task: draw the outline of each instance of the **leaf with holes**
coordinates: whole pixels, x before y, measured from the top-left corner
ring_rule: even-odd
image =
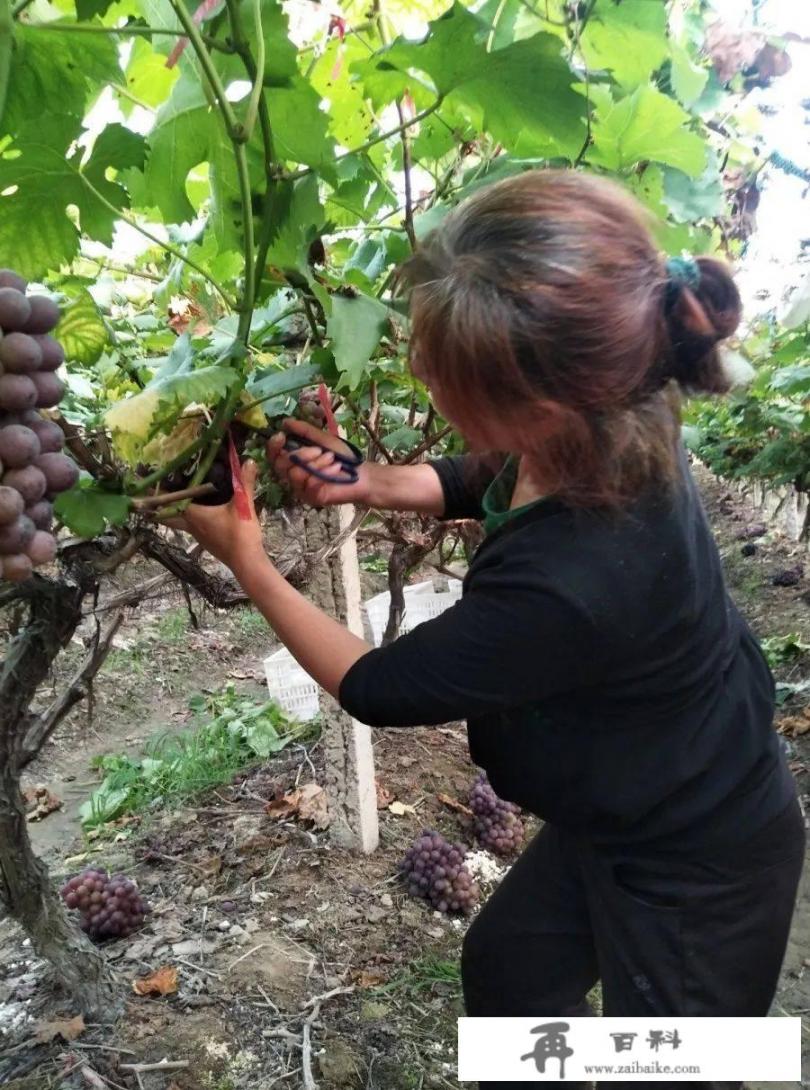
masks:
[[[53,335],[64,347],[66,358],[69,362],[76,362],[86,365],[92,365],[100,358],[108,342],[108,331],[94,300],[88,291],[83,290],[63,308],[61,317]]]

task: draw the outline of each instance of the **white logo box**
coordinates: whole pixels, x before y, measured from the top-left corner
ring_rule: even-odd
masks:
[[[801,1018],[795,1017],[736,1018],[640,1017],[566,1018],[562,1016],[542,1018],[460,1018],[458,1024],[458,1077],[460,1083],[482,1081],[542,1082],[547,1081],[637,1081],[641,1082],[772,1081],[800,1083],[801,1075]]]

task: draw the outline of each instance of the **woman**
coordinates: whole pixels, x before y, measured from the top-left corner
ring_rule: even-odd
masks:
[[[794,786],[772,726],[774,685],[759,647],[725,591],[719,558],[679,442],[679,390],[722,392],[727,385],[717,345],[739,325],[740,298],[725,266],[709,258],[664,262],[635,203],[620,188],[581,173],[545,171],[521,175],[481,191],[453,211],[411,262],[413,367],[443,415],[455,423],[475,455],[404,467],[366,464],[354,486],[324,484],[291,462],[280,435],[268,447],[276,469],[304,501],[317,505],[351,502],[447,517],[482,518],[488,534],[473,561],[458,605],[383,649],[373,649],[291,589],[264,554],[258,523],[241,521],[230,508],[190,508],[182,524],[231,569],[278,635],[309,673],[355,717],[376,727],[467,721],[472,759],[485,769],[496,792],[544,819],[545,825],[470,927],[461,957],[465,1000],[469,1015],[555,1016],[588,1013],[584,997],[600,979],[606,1015],[765,1015],[775,991],[802,862],[804,831]],[[306,447],[297,456],[326,471],[334,456]],[[287,430],[324,440],[314,429],[290,421]]]

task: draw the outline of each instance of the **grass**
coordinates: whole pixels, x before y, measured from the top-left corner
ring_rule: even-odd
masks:
[[[435,984],[449,985],[455,995],[461,997],[461,970],[459,961],[451,961],[433,956],[427,956],[416,960],[391,981],[374,989],[375,994],[384,995],[401,991],[416,993],[431,990]]]
[[[160,642],[173,644],[181,642],[187,634],[189,626],[189,616],[187,610],[183,607],[178,607],[163,614],[158,620],[154,631]]]
[[[269,627],[263,616],[251,607],[236,610],[232,616],[233,625],[241,637],[248,639],[259,636],[268,636],[270,632]]]
[[[178,735],[165,735],[148,745],[143,755],[135,758],[122,754],[111,754],[97,758],[93,765],[104,774],[104,780],[79,811],[85,829],[93,829],[128,813],[136,813],[196,794],[219,784],[229,782],[237,771],[266,760],[293,741],[303,739],[312,733],[312,725],[293,722],[272,702],[259,703],[236,693],[232,685],[219,694],[209,697],[196,697],[189,703],[198,718],[196,728]]]
[[[372,553],[360,558],[359,563],[361,570],[371,573],[382,574],[386,574],[388,570],[388,562],[386,558],[376,553]]]

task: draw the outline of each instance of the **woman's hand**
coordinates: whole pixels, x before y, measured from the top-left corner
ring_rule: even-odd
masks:
[[[358,479],[356,483],[327,483],[312,475],[291,460],[290,453],[283,448],[288,435],[297,435],[327,447],[333,444],[336,450],[340,450],[341,440],[309,424],[290,419],[283,421],[284,431],[273,437],[267,444],[267,455],[276,475],[281,482],[287,485],[298,500],[314,507],[320,507],[350,503],[373,506],[373,479],[376,471],[382,468],[371,463],[363,463],[358,468]],[[340,477],[340,464],[332,453],[322,451],[317,447],[303,446],[295,452],[296,459],[336,478]]]
[[[264,550],[261,528],[255,509],[255,490],[258,467],[254,461],[247,461],[242,466],[242,478],[250,518],[243,518],[238,511],[235,498],[228,503],[214,506],[190,504],[180,517],[165,520],[166,525],[190,534],[211,554],[232,570],[237,577],[245,567],[267,559]]]

